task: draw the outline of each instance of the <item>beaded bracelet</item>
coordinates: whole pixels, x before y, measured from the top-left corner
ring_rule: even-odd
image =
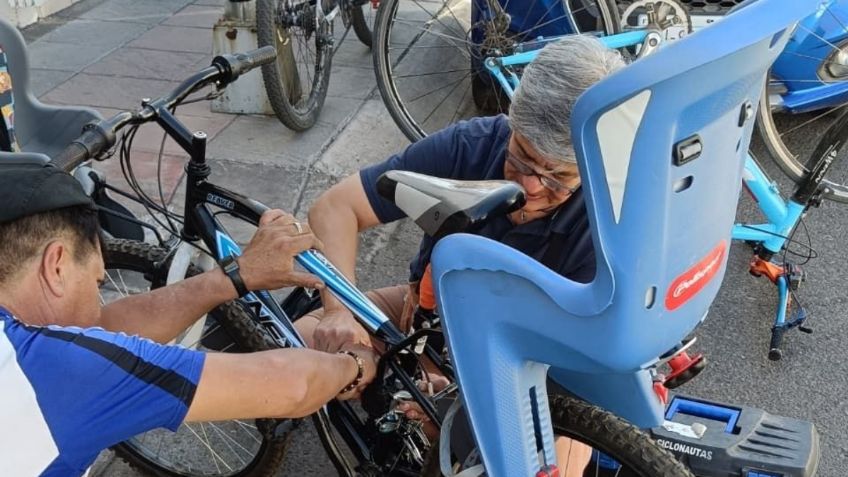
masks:
[[[362,380],[364,375],[364,362],[360,356],[353,352],[348,350],[338,351],[338,354],[345,354],[352,357],[356,362],[358,368],[356,377],[346,386],[338,394],[344,394],[349,392],[358,387]]]

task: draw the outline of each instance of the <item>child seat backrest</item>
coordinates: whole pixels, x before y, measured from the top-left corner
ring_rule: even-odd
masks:
[[[100,115],[90,108],[74,106],[61,107],[46,105],[37,100],[30,89],[29,61],[24,40],[21,34],[15,26],[4,19],[0,19],[0,107],[2,114],[0,121],[0,152],[18,151],[44,154],[49,157],[53,157],[82,132],[82,126],[91,121],[101,119]],[[3,136],[13,139],[4,142]]]

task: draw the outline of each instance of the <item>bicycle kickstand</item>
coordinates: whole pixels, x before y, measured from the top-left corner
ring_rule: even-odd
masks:
[[[772,328],[768,357],[771,361],[777,361],[781,359],[783,354],[781,347],[785,332],[797,326],[803,333],[811,333],[813,329],[803,326],[808,316],[806,309],[798,303],[795,311],[791,318],[787,321],[787,313],[792,307],[792,296],[791,292],[796,290],[805,279],[805,274],[799,266],[789,263],[781,266],[757,256],[755,256],[751,263],[749,272],[754,276],[765,276],[778,287],[778,306],[774,324]]]

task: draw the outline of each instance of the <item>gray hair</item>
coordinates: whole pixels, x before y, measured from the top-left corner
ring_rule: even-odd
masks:
[[[512,130],[524,136],[540,154],[549,159],[570,162],[576,161],[573,150],[570,126],[571,113],[578,98],[585,90],[608,75],[625,66],[625,62],[618,52],[607,48],[595,38],[582,35],[569,35],[542,48],[538,55],[525,69],[509,110],[509,117]]]

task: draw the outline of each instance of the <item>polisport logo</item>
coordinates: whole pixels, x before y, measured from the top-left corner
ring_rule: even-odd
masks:
[[[719,270],[726,253],[726,241],[722,240],[719,244],[700,261],[695,265],[677,278],[668,289],[665,300],[665,305],[668,310],[675,310],[689,300],[708,284]]]

